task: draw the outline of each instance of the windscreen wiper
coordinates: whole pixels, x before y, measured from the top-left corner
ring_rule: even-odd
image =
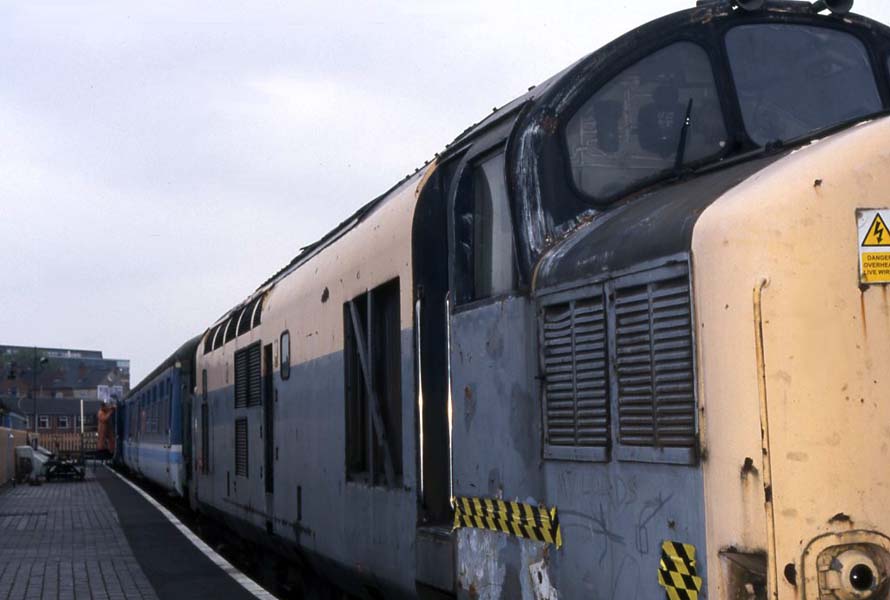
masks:
[[[684,161],[689,129],[691,125],[691,117],[694,99],[690,98],[688,102],[684,122],[681,130],[674,168],[675,173],[679,173],[682,167]]]

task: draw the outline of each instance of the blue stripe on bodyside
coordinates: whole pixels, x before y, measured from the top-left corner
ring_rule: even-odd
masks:
[[[131,444],[128,453],[128,459],[137,458],[139,462],[146,461],[161,462],[167,465],[169,457],[169,462],[175,464],[181,464],[183,460],[182,451],[158,446],[155,447],[137,443]]]

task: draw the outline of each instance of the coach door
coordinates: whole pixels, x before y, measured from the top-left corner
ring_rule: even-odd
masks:
[[[484,146],[485,140],[476,142],[455,177],[450,205],[450,280],[448,348],[452,421],[453,495],[456,501],[467,498],[543,498],[542,480],[530,474],[540,472],[540,432],[534,425],[540,422],[540,404],[537,399],[536,321],[534,303],[520,291],[513,222],[506,175],[506,153],[503,143]],[[462,562],[486,536],[477,530],[457,529],[455,573],[465,573],[476,566]]]
[[[414,312],[417,384],[419,388],[417,398],[419,509],[418,523],[422,526],[447,526],[451,520],[450,497],[450,448],[448,414],[447,329],[448,264],[447,205],[446,189],[454,170],[454,164],[446,164],[436,170],[424,187],[416,208],[413,228]]]
[[[416,540],[416,573],[418,592],[430,588],[450,593],[454,591],[453,547],[451,530],[451,451],[448,403],[449,395],[447,330],[448,274],[447,188],[459,160],[448,163],[438,166],[424,186],[415,211],[412,234],[414,331],[415,337],[415,370],[417,387],[417,416],[418,514]]]

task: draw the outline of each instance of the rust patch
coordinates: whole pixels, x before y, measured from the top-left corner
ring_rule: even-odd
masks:
[[[746,457],[740,471],[740,476],[742,480],[746,480],[749,475],[756,476],[760,473],[754,465],[754,460],[750,457]]]
[[[816,179],[814,182],[814,187],[817,188],[821,187],[823,183],[823,180],[821,179]]]
[[[558,126],[558,121],[553,115],[548,115],[542,119],[541,125],[545,132],[550,134],[554,134],[557,130]]]
[[[322,303],[326,303],[328,301],[329,297],[330,296],[328,287],[325,287],[322,293],[321,297],[321,301]]]
[[[861,316],[862,332],[864,337],[867,338],[868,332],[867,325],[867,321],[865,301],[865,294],[864,290],[860,290],[860,306]]]
[[[839,512],[830,518],[828,521],[829,524],[846,524],[853,525],[853,522],[850,516],[842,512]]]

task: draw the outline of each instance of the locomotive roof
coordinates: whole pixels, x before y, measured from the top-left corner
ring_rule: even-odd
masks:
[[[765,15],[773,17],[814,15],[811,2],[800,0],[769,0],[760,11],[749,12],[734,8],[730,0],[698,0],[696,6],[663,16],[633,29],[580,59],[571,65],[500,107],[463,131],[439,153],[396,183],[392,187],[359,208],[349,217],[316,241],[303,247],[293,259],[260,284],[250,296],[215,320],[213,326],[224,321],[307,260],[353,228],[411,178],[422,175],[427,169],[464,151],[479,137],[512,119],[514,124],[504,129],[504,139],[512,135],[517,121],[525,108],[565,85],[573,85],[591,69],[618,58],[631,46],[642,40],[656,38],[663,32],[682,27],[700,25],[704,26],[721,20],[750,19]],[[887,28],[876,21],[850,13],[842,17],[844,22],[861,26]]]

